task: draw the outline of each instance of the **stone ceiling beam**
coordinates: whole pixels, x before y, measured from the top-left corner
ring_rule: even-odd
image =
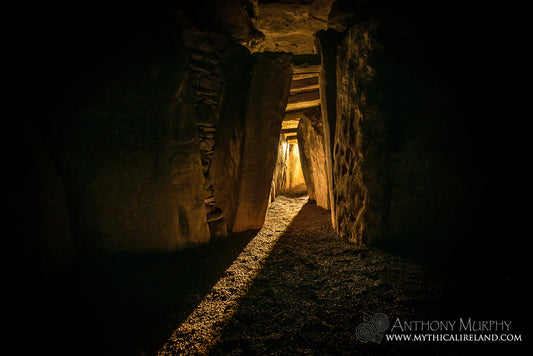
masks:
[[[314,77],[306,78],[305,79],[293,80],[291,84],[290,93],[293,94],[301,92],[318,90],[319,88],[319,83],[318,78],[319,77],[315,76]]]
[[[320,73],[322,68],[322,65],[311,65],[307,64],[297,65],[292,64],[291,67],[292,67],[293,75],[295,74],[312,73]]]
[[[299,123],[299,119],[297,120],[292,120],[288,119],[290,120],[284,120],[282,123],[282,130],[295,129],[298,127]]]
[[[285,120],[298,120],[298,122],[307,109],[302,109],[300,110],[296,110],[288,112],[285,113],[284,121]]]
[[[295,80],[300,80],[310,78],[317,78],[319,77],[319,73],[303,73],[301,74],[293,74],[292,79]]]
[[[289,129],[283,129],[280,131],[284,134],[296,134],[297,132],[297,128],[291,128]]]
[[[290,111],[307,108],[314,107],[320,105],[320,94],[318,90],[314,91],[306,92],[296,94],[289,97],[287,106],[285,111]]]
[[[315,34],[322,30],[327,30],[328,26],[328,16],[331,10],[334,0],[294,1],[276,1],[260,2],[252,0],[249,2],[253,4],[253,21],[255,28],[263,34],[265,37],[249,47],[252,52],[260,51],[287,52],[297,55],[304,54],[317,54],[317,49],[315,43],[316,38]]]

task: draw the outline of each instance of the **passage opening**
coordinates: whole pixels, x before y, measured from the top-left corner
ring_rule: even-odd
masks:
[[[284,195],[290,197],[302,196],[307,194],[307,187],[302,168],[299,149],[298,140],[296,134],[298,123],[297,119],[292,122],[283,121],[282,131],[280,136],[277,160],[273,176],[270,201],[273,201],[277,195]]]

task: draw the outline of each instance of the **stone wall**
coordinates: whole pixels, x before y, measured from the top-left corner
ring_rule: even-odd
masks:
[[[227,236],[228,232],[261,227],[268,200],[281,125],[290,87],[290,54],[257,54],[252,56],[248,50],[222,34],[199,30],[185,19],[175,32],[160,24],[145,32],[140,28],[131,32],[132,39],[116,46],[111,45],[126,29],[117,29],[118,33],[106,32],[106,41],[100,42],[95,39],[82,55],[70,58],[70,81],[77,87],[63,99],[69,103],[67,108],[58,103],[57,117],[38,124],[53,132],[55,136],[47,139],[45,151],[49,152],[65,192],[68,218],[75,248],[85,254],[108,252],[170,251],[208,241],[213,237]],[[105,48],[110,52],[96,53]]]
[[[12,88],[18,97],[12,106],[18,111],[8,147],[14,150],[9,154],[13,167],[13,199],[8,199],[16,216],[12,221],[12,227],[19,232],[9,254],[13,256],[12,275],[20,274],[20,284],[31,284],[32,278],[57,277],[59,269],[64,274],[74,273],[76,264],[94,253],[109,252],[170,251],[195,243],[208,241],[210,235],[204,201],[202,154],[193,97],[198,97],[190,85],[194,72],[190,65],[191,50],[186,49],[172,13],[162,8],[122,7],[118,9],[111,6],[102,11],[96,7],[85,9],[80,16],[66,17],[53,7],[45,7],[31,14],[31,33],[38,34],[30,46],[22,36],[13,51],[17,69]]]
[[[252,229],[262,228],[270,193],[281,129],[281,123],[283,119],[288,99],[292,73],[290,65],[291,56],[283,53],[256,53],[254,57],[250,85],[246,107],[244,147],[241,165],[239,193],[234,225],[232,230],[236,232]]]
[[[452,246],[452,240],[445,236],[456,234],[463,220],[465,184],[454,162],[460,162],[461,133],[451,111],[440,100],[445,94],[437,84],[408,70],[414,55],[401,51],[399,42],[398,47],[386,46],[397,39],[393,31],[378,26],[373,22],[360,22],[347,30],[337,49],[337,97],[335,135],[333,148],[334,208],[337,233],[355,242],[411,247],[414,251],[424,246],[428,247],[438,241],[445,246]]]
[[[308,110],[303,114],[298,127],[298,141],[300,158],[302,163],[302,167],[310,199],[315,200],[317,205],[325,209],[329,209],[329,187],[328,180],[323,126],[320,108],[313,108]]]
[[[196,219],[202,218],[206,213],[206,220],[209,227],[209,237],[216,237],[227,236],[227,227],[223,217],[222,209],[218,206],[214,196],[215,174],[211,169],[217,138],[217,126],[225,99],[224,97],[227,92],[226,83],[231,82],[232,78],[227,76],[224,72],[228,55],[224,56],[232,45],[228,39],[220,35],[208,32],[202,32],[191,26],[183,28],[183,37],[185,45],[191,54],[189,59],[188,66],[189,81],[184,83],[191,93],[188,97],[183,98],[185,105],[194,103],[193,108],[197,131],[195,133],[198,137],[202,177],[192,184],[201,185],[203,198],[200,210],[195,209],[186,209],[185,214],[191,214]],[[198,242],[206,242],[208,238]],[[201,211],[205,207],[205,213]]]
[[[249,52],[223,35],[200,31],[186,22],[178,32],[172,32],[164,28],[165,37],[152,41],[142,37],[151,32],[133,32],[132,46],[123,43],[102,54],[102,65],[81,67],[88,71],[89,75],[73,72],[84,79],[78,84],[84,88],[84,92],[72,92],[69,102],[72,108],[59,124],[59,136],[54,139],[53,155],[65,187],[73,233],[82,251],[167,251],[209,241],[211,237],[228,235],[222,212],[223,202],[218,206],[215,197],[215,173],[212,169],[219,117],[226,112],[226,120],[233,120],[228,113],[232,111],[238,113],[248,89],[248,71],[239,65],[250,59]],[[228,141],[226,133],[222,132],[219,147],[226,147]],[[233,75],[239,71],[241,81],[232,82]],[[242,136],[243,128],[238,127],[238,134]],[[94,43],[95,49],[100,49],[100,43]],[[81,58],[80,64],[90,60]]]
[[[275,168],[273,175],[273,178],[271,192],[272,199],[275,199],[276,196],[280,194],[285,190],[287,170],[286,168],[287,164],[288,156],[288,146],[287,141],[284,135],[280,135],[277,153]]]
[[[336,71],[337,67],[337,47],[341,36],[337,31],[330,30],[328,31],[320,31],[317,35],[317,45],[320,50],[322,69],[319,75],[322,126],[324,134],[324,146],[326,171],[328,182],[328,193],[329,207],[331,211],[331,216],[332,226],[336,229],[336,216],[334,200],[334,191],[335,181],[333,177],[333,154],[335,138],[336,115],[337,79]]]
[[[344,43],[339,48],[337,58],[337,92],[335,136],[333,154],[333,178],[335,182],[334,191],[335,216],[337,232],[341,237],[346,237],[355,243],[364,243],[363,232],[365,228],[365,212],[367,205],[367,189],[363,175],[364,154],[363,149],[363,132],[361,126],[363,118],[362,112],[365,101],[363,89],[365,85],[372,77],[372,69],[368,62],[368,57],[371,46],[370,40],[366,31],[354,27],[348,33]]]
[[[284,189],[280,193],[298,194],[302,194],[307,191],[306,184],[303,173],[299,149],[299,145],[295,143],[289,143],[287,149],[287,158],[285,166],[286,171]]]
[[[228,231],[232,231],[235,220],[239,190],[241,160],[243,155],[245,126],[245,111],[249,85],[252,60],[250,53],[244,47],[232,46],[224,53],[223,66],[223,72],[225,79],[224,100],[222,104],[220,116],[217,125],[213,159],[211,163],[210,176],[213,186],[214,200],[223,213],[223,220]]]
[[[205,217],[202,163],[194,102],[197,96],[190,84],[193,78],[186,49],[180,48],[164,48],[136,58],[132,63],[124,63],[122,70],[111,73],[109,77],[96,81],[63,129],[62,145],[58,147],[58,155],[65,180],[76,231],[85,250],[125,251],[154,250],[172,250],[187,242],[200,242],[210,239]]]
[[[299,149],[299,145],[295,143],[287,143],[283,135],[281,135],[277,158],[272,183],[271,200],[274,200],[276,196],[284,194],[289,196],[294,195],[298,195],[307,193],[314,201],[314,193],[313,186],[308,184],[311,178],[304,175],[304,166],[308,161],[303,161]],[[306,166],[305,172],[310,173],[310,170]]]

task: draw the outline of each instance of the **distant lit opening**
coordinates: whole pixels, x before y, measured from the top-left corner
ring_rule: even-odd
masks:
[[[307,189],[302,169],[299,151],[299,147],[297,143],[287,145],[289,150],[287,165],[288,176],[287,179],[287,192],[291,194],[303,194],[307,193]]]
[[[297,135],[296,132],[300,120],[283,120],[279,143],[278,155],[272,183],[271,200],[273,201],[277,195],[285,195],[291,197],[307,195],[307,188],[302,167]]]

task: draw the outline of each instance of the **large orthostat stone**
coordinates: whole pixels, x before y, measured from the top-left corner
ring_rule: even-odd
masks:
[[[241,163],[240,186],[234,224],[232,230],[236,232],[252,229],[261,228],[264,221],[278,149],[279,137],[289,94],[292,73],[290,65],[291,56],[287,54],[265,54],[259,53],[254,55],[255,61],[252,70],[250,86],[246,109],[244,147]]]
[[[338,52],[337,77],[337,106],[334,147],[333,154],[334,201],[335,207],[335,225],[339,236],[344,237],[355,243],[365,243],[363,233],[366,226],[365,220],[368,204],[367,193],[368,191],[364,181],[363,166],[364,157],[363,144],[363,131],[362,127],[363,115],[362,111],[365,107],[364,89],[372,77],[373,70],[368,61],[369,54],[372,49],[369,37],[366,32],[354,28],[349,31],[345,42],[350,45],[341,46]],[[357,78],[357,80],[345,80],[345,78]],[[351,64],[358,63],[357,67]]]
[[[231,231],[234,222],[238,199],[241,162],[242,154],[244,148],[245,104],[247,99],[252,61],[251,55],[246,48],[239,46],[231,46],[223,55],[223,74],[226,84],[226,89],[224,93],[219,120],[216,129],[216,140],[209,174],[213,183],[213,192],[217,207],[222,210],[224,215],[223,219],[227,226],[227,230]]]
[[[327,170],[324,143],[324,133],[322,127],[322,121],[320,109],[315,108],[307,111],[300,120],[298,128],[298,143],[300,147],[300,156],[310,198],[316,201],[317,205],[329,210],[329,194]]]

